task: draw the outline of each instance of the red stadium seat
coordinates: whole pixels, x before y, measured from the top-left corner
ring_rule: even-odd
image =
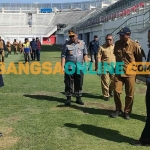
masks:
[[[129,9],[126,9],[126,15],[129,15],[131,11],[131,8],[127,8]]]
[[[144,2],[141,2],[140,5],[140,7],[144,7]]]
[[[131,11],[134,12],[135,10],[135,6],[133,6],[132,8],[131,6]]]
[[[123,10],[123,16],[126,16],[127,15],[126,10]]]

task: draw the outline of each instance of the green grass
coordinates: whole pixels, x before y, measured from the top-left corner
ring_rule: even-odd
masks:
[[[136,150],[149,149],[145,147],[133,147],[128,143],[139,138],[145,124],[145,98],[146,86],[141,84],[136,84],[135,94],[135,98],[131,120],[124,120],[123,118],[119,117],[115,119],[109,118],[110,111],[114,109],[114,103],[113,99],[107,102],[101,99],[101,91],[100,78],[96,75],[85,75],[83,89],[83,100],[85,103],[85,107],[74,104],[75,98],[72,98],[72,105],[69,107],[64,107],[65,97],[61,92],[64,92],[64,77],[59,73],[55,75],[46,75],[42,74],[36,75],[16,75],[12,74],[8,75],[3,75],[5,84],[5,86],[0,89],[0,131],[3,132],[3,137],[0,138],[0,149],[11,150],[122,150],[131,149]],[[60,53],[59,49],[52,46],[44,46],[41,55],[41,62],[48,61],[52,62],[54,68],[56,62],[60,61]],[[23,54],[16,55],[11,55],[5,59],[7,67],[11,61],[15,63],[17,68],[19,60],[23,62]],[[122,95],[122,101],[124,105],[124,92]]]

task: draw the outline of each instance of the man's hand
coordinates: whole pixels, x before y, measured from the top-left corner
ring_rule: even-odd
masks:
[[[61,73],[64,74],[64,67],[61,68]]]
[[[147,87],[149,83],[148,80],[149,79],[146,79],[146,83]]]

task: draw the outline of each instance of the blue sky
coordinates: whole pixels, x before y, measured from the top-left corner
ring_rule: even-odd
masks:
[[[0,3],[32,3],[36,2],[43,3],[57,3],[70,2],[77,2],[86,1],[90,1],[88,0],[0,0]]]

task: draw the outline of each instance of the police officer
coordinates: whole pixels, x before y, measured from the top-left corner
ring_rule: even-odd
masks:
[[[31,56],[32,60],[35,60],[36,56],[37,43],[35,39],[35,37],[33,37],[31,42],[30,43],[30,47],[31,45],[32,52]]]
[[[71,74],[71,75],[66,72],[65,73],[65,91],[67,99],[65,103],[65,105],[70,105],[71,103],[71,98],[73,91],[73,82],[74,84],[74,91],[76,98],[76,103],[81,105],[85,105],[84,104],[81,99],[82,93],[83,77],[83,73],[81,69],[79,73],[77,73],[77,63],[83,63],[83,61],[87,62],[87,49],[85,43],[81,40],[79,40],[76,33],[72,31],[69,31],[69,35],[68,35],[70,39],[66,44],[62,51],[61,58],[62,70],[64,73],[64,67],[66,63],[70,62],[74,63],[75,71],[75,73]],[[70,71],[73,69],[70,65],[69,68],[66,68]]]
[[[111,117],[116,117],[123,114],[125,119],[130,119],[130,115],[132,108],[134,95],[134,91],[135,79],[136,75],[134,74],[127,74],[126,71],[128,64],[130,64],[132,62],[142,62],[142,58],[143,56],[139,47],[135,42],[130,39],[130,36],[131,32],[129,28],[125,27],[126,28],[121,29],[119,33],[118,33],[120,36],[120,40],[119,40],[115,43],[114,52],[114,53],[116,57],[116,63],[120,62],[124,62],[123,68],[124,74],[118,74],[120,73],[115,74],[115,80],[114,78],[115,85],[114,94],[114,98],[116,109],[115,111],[111,113]],[[120,96],[122,92],[122,87],[125,83],[125,91],[126,95],[125,99],[125,103],[124,114],[123,112],[121,100]]]
[[[143,131],[139,140],[135,141],[132,143],[131,144],[135,146],[150,146],[150,75],[148,75],[146,82],[147,86],[146,97],[146,104],[147,114],[147,118],[145,126]],[[148,37],[149,49],[150,47],[150,29],[148,32]],[[147,61],[148,62],[150,62],[150,49],[148,54]]]
[[[106,35],[105,41],[107,42],[101,46],[100,47],[98,53],[98,62],[101,62],[102,64],[102,69],[103,71],[102,71],[101,80],[101,85],[102,89],[103,97],[104,100],[108,101],[110,96],[113,97],[114,85],[114,72],[113,74],[109,74],[111,73],[107,71],[106,73],[104,72],[104,67],[107,67],[103,65],[105,64],[103,63],[106,63],[112,67],[113,71],[114,71],[115,65],[115,55],[113,54],[114,50],[113,38],[111,34],[107,34],[109,35]],[[110,79],[111,81],[110,85],[109,86]]]
[[[5,52],[4,52],[6,49],[5,42],[0,36],[0,57],[1,55],[0,61],[4,63]]]
[[[95,70],[97,70],[97,55],[99,47],[99,44],[98,37],[96,34],[94,37],[94,40],[91,41],[89,45],[89,48],[91,56],[91,62],[94,62],[95,59]]]

